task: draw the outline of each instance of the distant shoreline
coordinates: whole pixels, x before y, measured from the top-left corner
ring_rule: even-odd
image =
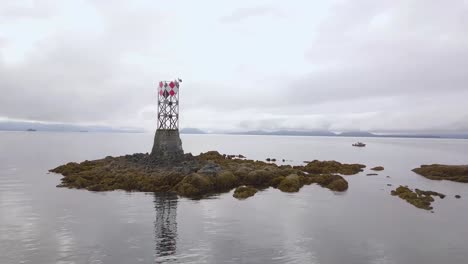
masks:
[[[336,134],[332,132],[317,132],[288,131],[283,133],[280,131],[271,132],[261,131],[233,132],[207,132],[200,130],[195,130],[185,131],[185,129],[181,129],[180,133],[186,135],[230,135],[253,136],[285,136],[292,137],[326,137],[349,138],[406,138],[410,139],[414,138],[431,139],[468,139],[468,135],[461,134],[451,135],[413,135],[397,134],[393,135],[389,134],[380,135],[367,132],[355,133]],[[5,129],[0,128],[0,132],[44,132],[67,133],[121,133],[128,133],[132,134],[139,133],[154,133],[154,131],[136,130],[123,130],[113,129],[105,130],[106,129],[98,130],[74,130],[32,129],[28,131],[28,129]]]
[[[376,134],[369,132],[353,132],[335,133],[327,131],[274,131],[270,132],[266,131],[256,131],[234,132],[217,132],[209,133],[201,130],[197,130],[191,129],[186,131],[182,129],[180,134],[222,134],[229,135],[270,136],[304,136],[335,137],[372,138],[421,138],[444,139],[468,139],[468,134],[426,134],[428,135],[420,134]]]
[[[143,133],[147,133],[147,131],[123,131],[125,130],[120,131],[116,130],[117,131],[84,131],[64,130],[17,130],[10,130],[0,129],[0,132],[29,132],[27,133],[33,132],[37,132],[56,133],[78,133],[82,134],[93,133],[111,133],[115,134],[120,133],[127,133],[134,134]]]

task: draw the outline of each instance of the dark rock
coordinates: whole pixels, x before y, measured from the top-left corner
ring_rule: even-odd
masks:
[[[370,173],[365,175],[369,176],[376,176],[379,174],[375,173]]]
[[[212,162],[209,162],[201,168],[198,172],[198,173],[208,175],[214,176],[215,175],[223,169],[217,164]]]
[[[371,170],[378,171],[383,171],[384,169],[384,167],[382,166],[379,166],[371,168]]]
[[[459,195],[455,195],[455,198],[460,199],[462,197]]]

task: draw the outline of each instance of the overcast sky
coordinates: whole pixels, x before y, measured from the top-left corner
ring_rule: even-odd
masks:
[[[230,1],[203,0],[191,1],[131,1],[1,0],[0,5],[0,119],[109,125],[119,127],[142,127],[150,130],[156,127],[156,82],[181,77],[181,127],[194,127],[211,130],[300,129],[343,131],[358,130],[381,131],[468,131],[468,0],[413,0],[265,1],[242,0]]]

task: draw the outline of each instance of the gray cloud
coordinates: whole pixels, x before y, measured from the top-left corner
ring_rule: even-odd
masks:
[[[213,10],[204,9],[202,4],[143,1],[117,1],[110,4],[100,1],[91,1],[69,7],[67,2],[56,6],[44,1],[33,1],[33,6],[18,6],[15,2],[0,3],[0,27],[5,29],[0,35],[0,117],[61,122],[90,123],[154,127],[155,101],[154,83],[161,79],[181,77],[185,80],[181,92],[182,126],[210,129],[304,129],[398,131],[468,131],[468,108],[465,103],[468,96],[468,6],[465,1],[361,1],[338,1],[331,4],[312,4],[306,1],[300,4],[278,2],[274,5],[257,4],[253,9],[251,1],[228,7],[204,0]],[[261,20],[248,19],[260,16]]]
[[[53,14],[54,10],[54,2],[47,0],[41,1],[42,3],[40,4],[36,2],[32,2],[22,1],[24,2],[16,1],[11,1],[5,0],[2,4],[0,11],[0,23],[3,21],[7,21],[10,19],[33,18],[44,18],[49,17]]]
[[[61,32],[39,42],[31,53],[27,55],[27,60],[16,66],[0,65],[0,85],[3,94],[9,95],[0,97],[0,112],[3,116],[25,119],[66,122],[102,122],[116,116],[129,117],[138,108],[141,103],[151,103],[143,94],[134,90],[143,89],[153,82],[148,73],[134,65],[123,63],[126,53],[135,50],[147,50],[154,42],[147,33],[156,31],[161,21],[149,10],[142,10],[138,12],[124,12],[124,7],[116,5],[113,9],[97,6],[97,10],[105,19],[104,25],[106,29],[103,33],[95,36],[91,35],[76,35],[72,32]]]

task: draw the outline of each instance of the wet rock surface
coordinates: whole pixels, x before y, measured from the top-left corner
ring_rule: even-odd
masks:
[[[383,171],[384,169],[384,167],[382,166],[378,166],[371,168],[371,170],[376,171]]]
[[[447,180],[451,181],[468,183],[468,165],[451,165],[434,164],[430,165],[422,165],[418,168],[411,170],[416,173],[429,179],[436,180]]]
[[[391,195],[396,196],[404,200],[418,208],[427,210],[431,210],[434,208],[430,205],[434,200],[433,196],[437,196],[442,199],[445,198],[445,195],[437,192],[431,191],[425,191],[417,189],[412,190],[406,186],[399,186],[399,187],[391,191]]]
[[[237,187],[248,186],[255,189],[271,187],[287,192],[298,192],[303,186],[315,183],[331,190],[341,192],[348,189],[348,182],[340,174],[349,175],[361,172],[365,166],[360,164],[344,164],[334,161],[313,161],[304,166],[279,165],[272,163],[242,159],[221,154],[215,151],[211,151],[195,156],[186,154],[175,159],[157,159],[152,155],[141,153],[116,157],[107,157],[102,159],[77,163],[71,162],[49,171],[64,175],[62,182],[58,187],[85,189],[92,191],[107,191],[119,189],[129,191],[160,192],[174,192],[182,196],[194,198],[202,198],[211,194],[225,192]]]

